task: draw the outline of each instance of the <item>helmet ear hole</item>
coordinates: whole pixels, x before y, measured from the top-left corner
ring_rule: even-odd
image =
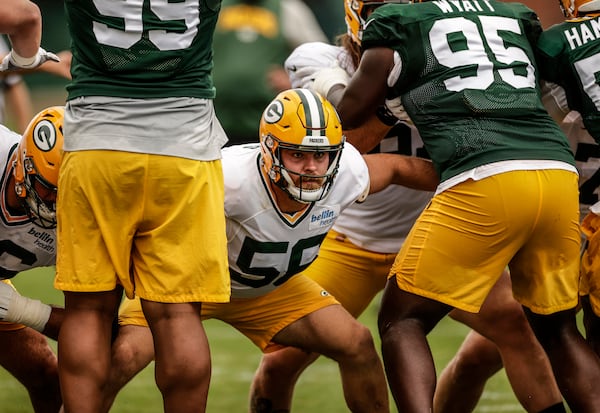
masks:
[[[279,94],[265,109],[261,118],[260,129],[262,160],[262,165],[265,175],[276,185],[289,194],[292,198],[302,202],[313,202],[325,196],[332,180],[337,172],[339,157],[344,141],[340,120],[332,104],[318,94],[306,89],[290,89]],[[323,183],[319,189],[304,189],[297,187],[292,176],[298,176],[301,183],[302,176],[287,169],[281,159],[281,149],[306,152],[329,152],[331,160],[335,160],[334,164],[330,163],[326,174],[318,177],[323,179]]]

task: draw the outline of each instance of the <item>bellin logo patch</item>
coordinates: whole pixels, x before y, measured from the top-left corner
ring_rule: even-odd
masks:
[[[318,210],[314,210],[310,216],[309,229],[320,229],[324,228],[331,227],[339,215],[339,206],[330,207]]]

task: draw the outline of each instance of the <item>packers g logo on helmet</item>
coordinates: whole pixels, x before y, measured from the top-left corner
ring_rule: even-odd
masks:
[[[45,108],[35,116],[27,127],[17,147],[13,164],[13,174],[15,178],[15,191],[35,224],[44,228],[55,228],[56,222],[55,203],[50,204],[43,201],[35,189],[34,183],[38,183],[47,190],[57,192],[58,175],[62,157],[64,108],[60,106]]]
[[[286,192],[289,196],[298,201],[308,203],[317,201],[323,198],[328,192],[338,169],[341,153],[345,139],[343,135],[340,120],[332,104],[318,94],[306,89],[292,89],[280,93],[265,109],[260,124],[260,140],[262,156],[262,166],[271,181]],[[325,174],[320,176],[309,176],[289,171],[282,162],[280,153],[282,149],[297,151],[327,153],[329,157],[329,165]],[[308,190],[301,187],[303,178],[322,178],[321,188]],[[299,185],[295,185],[292,175],[299,178]]]
[[[272,124],[278,122],[283,116],[284,108],[282,102],[278,100],[275,100],[265,109],[264,114],[264,119],[266,123]]]
[[[568,18],[572,18],[581,17],[589,13],[594,12],[600,14],[600,0],[559,0],[559,4],[562,10],[564,15]]]

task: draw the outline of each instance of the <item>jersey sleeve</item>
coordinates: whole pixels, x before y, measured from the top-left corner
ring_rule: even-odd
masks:
[[[347,189],[348,197],[351,203],[364,201],[369,190],[370,184],[370,179],[367,165],[359,151],[349,143],[345,143],[340,163],[340,168],[338,173],[336,185],[342,185]]]
[[[558,58],[561,53],[563,47],[563,43],[560,35],[558,26],[554,26],[543,33],[538,40],[535,47],[536,59],[540,73],[542,79],[556,83],[560,80],[560,67]]]

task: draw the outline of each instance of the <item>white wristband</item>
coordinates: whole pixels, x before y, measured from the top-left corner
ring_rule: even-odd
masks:
[[[26,68],[30,67],[36,63],[38,59],[38,53],[34,54],[31,58],[26,58],[21,56],[13,49],[11,52],[11,56],[14,63],[18,66],[22,68]]]
[[[17,293],[12,295],[7,313],[3,320],[4,321],[19,324],[23,324],[40,332],[43,331],[50,317],[51,311],[51,306],[45,304],[40,301],[21,296],[21,295]]]
[[[336,66],[320,70],[315,75],[314,82],[311,89],[326,98],[331,88],[337,85],[347,86],[349,82],[350,77],[346,71],[337,65]]]

